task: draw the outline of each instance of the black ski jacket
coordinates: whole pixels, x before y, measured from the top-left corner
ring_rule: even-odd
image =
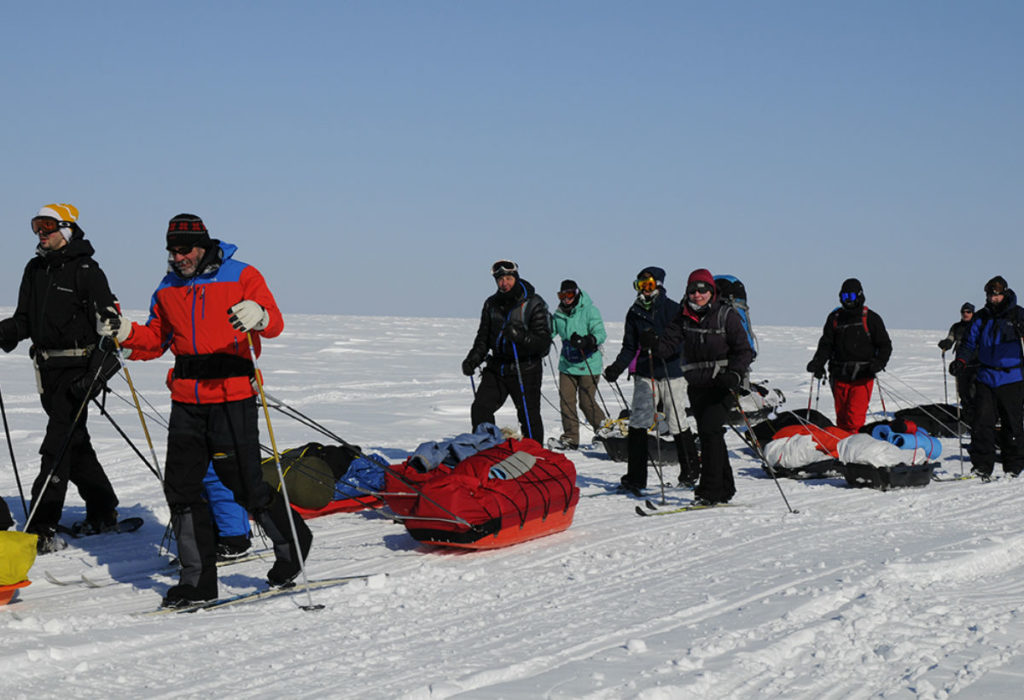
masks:
[[[17,307],[13,316],[0,321],[0,348],[9,353],[22,339],[30,338],[33,344],[33,353],[39,368],[88,367],[90,358],[83,356],[45,358],[46,350],[92,349],[97,344],[96,315],[115,305],[106,276],[93,258],[94,247],[77,230],[67,245],[58,250],[39,254],[27,263],[20,286]]]
[[[612,365],[620,375],[636,357],[635,374],[640,377],[661,379],[682,377],[683,373],[681,366],[681,354],[678,344],[661,358],[655,357],[653,368],[646,352],[640,351],[639,342],[641,332],[647,329],[652,329],[660,336],[679,312],[679,304],[666,295],[664,289],[659,287],[659,294],[655,296],[650,309],[645,309],[638,299],[628,310],[625,321],[622,346]]]
[[[487,369],[503,375],[516,374],[516,355],[522,372],[538,367],[548,352],[552,341],[551,319],[546,302],[535,291],[534,286],[525,280],[519,279],[508,294],[497,292],[485,300],[478,329],[471,349],[466,359],[476,367],[487,358]],[[526,328],[526,336],[518,343],[513,343],[506,335],[507,326],[514,323],[520,324]]]
[[[742,379],[746,377],[754,357],[754,352],[738,311],[732,307],[723,303],[715,297],[709,304],[705,313],[699,315],[684,303],[659,339],[658,354],[671,353],[681,345],[686,360],[681,369],[688,384],[696,388],[706,388],[714,385],[716,377],[726,371],[733,371]]]
[[[847,382],[875,377],[877,372],[886,367],[892,352],[892,344],[882,319],[877,313],[863,306],[849,311],[841,307],[834,309],[827,318],[812,363],[828,364],[828,371],[832,380]]]

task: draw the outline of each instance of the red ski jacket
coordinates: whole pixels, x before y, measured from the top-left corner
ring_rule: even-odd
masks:
[[[270,338],[278,336],[284,328],[283,317],[262,275],[254,266],[232,259],[237,246],[214,240],[215,246],[203,261],[200,273],[186,280],[171,269],[152,296],[149,318],[145,324],[133,323],[131,332],[122,345],[133,350],[132,359],[148,360],[160,356],[169,348],[176,357],[176,367],[169,372],[168,381],[173,401],[195,404],[220,403],[250,398],[255,395],[250,380],[251,374],[241,374],[251,357],[246,334],[234,329],[229,322],[229,308],[243,300],[253,300],[268,312],[269,322],[265,329],[252,332],[255,354],[260,355],[260,336]],[[228,376],[205,376],[196,379],[194,374],[215,375],[224,367],[232,368],[220,373]],[[203,368],[187,372],[184,367]]]

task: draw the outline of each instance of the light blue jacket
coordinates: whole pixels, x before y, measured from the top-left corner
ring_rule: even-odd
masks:
[[[594,305],[587,293],[581,290],[578,303],[566,313],[560,303],[552,317],[553,333],[563,339],[559,362],[559,371],[566,374],[579,375],[600,375],[603,369],[603,360],[601,348],[607,337],[600,311]],[[599,347],[586,358],[578,349],[570,345],[569,340],[574,333],[584,336],[592,333]]]

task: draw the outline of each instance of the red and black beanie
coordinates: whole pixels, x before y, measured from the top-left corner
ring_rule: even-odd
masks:
[[[716,291],[716,286],[714,278],[712,274],[708,269],[700,268],[691,272],[688,278],[686,290],[689,290],[692,285],[699,283],[705,283],[710,286],[713,292]]]
[[[211,246],[212,242],[207,229],[201,218],[193,214],[183,213],[177,215],[170,220],[166,236],[167,240],[167,251],[175,248],[192,247],[197,246],[207,248]]]

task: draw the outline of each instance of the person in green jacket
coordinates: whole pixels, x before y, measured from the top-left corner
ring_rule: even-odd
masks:
[[[598,379],[603,369],[601,346],[607,337],[600,312],[585,292],[581,291],[575,281],[567,279],[562,282],[558,293],[559,303],[552,317],[553,333],[563,339],[559,362],[559,391],[563,433],[561,437],[549,439],[547,446],[551,449],[577,449],[579,445],[579,421],[576,410],[577,399],[585,417],[595,431],[604,423],[605,415],[595,400]]]

